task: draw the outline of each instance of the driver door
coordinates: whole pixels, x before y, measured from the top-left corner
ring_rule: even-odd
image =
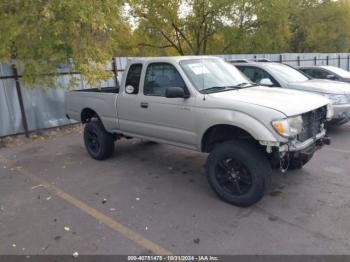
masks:
[[[124,94],[124,97],[120,97],[118,104],[120,118],[125,120],[120,122],[121,129],[136,135],[143,136],[166,142],[173,144],[190,148],[195,148],[196,144],[195,121],[194,115],[195,111],[194,105],[195,99],[193,95],[188,98],[165,98],[165,92],[167,87],[182,87],[188,95],[189,93],[184,81],[174,65],[167,63],[151,63],[146,66],[143,78],[140,83],[140,91],[136,94]]]
[[[189,92],[182,77],[174,66],[168,63],[152,63],[147,66],[144,80],[143,91],[141,95],[141,105],[144,106],[141,114],[144,125],[144,128],[149,136],[164,140],[171,141],[176,144],[182,144],[189,147],[195,147],[196,141],[194,111],[194,96],[190,96],[189,98],[169,98],[165,97],[165,92],[167,87],[180,87],[184,89],[185,93],[189,94]]]

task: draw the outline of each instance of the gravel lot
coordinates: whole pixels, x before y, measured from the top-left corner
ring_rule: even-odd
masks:
[[[290,172],[285,176],[277,172],[273,174],[273,189],[263,200],[253,207],[244,209],[235,207],[220,201],[209,187],[204,174],[206,155],[169,146],[149,143],[135,139],[118,141],[114,157],[101,163],[90,158],[84,149],[80,127],[49,132],[44,135],[35,136],[31,139],[5,139],[0,146],[0,254],[81,254],[134,254],[157,253],[192,254],[350,254],[350,125],[330,130],[330,135],[333,139],[333,144],[317,152],[314,158],[303,170]]]

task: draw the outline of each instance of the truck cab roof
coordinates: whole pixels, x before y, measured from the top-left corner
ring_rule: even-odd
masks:
[[[178,62],[185,60],[200,59],[221,59],[223,58],[212,56],[165,56],[161,57],[151,57],[143,58],[145,57],[135,58],[130,58],[129,63],[135,63],[154,62]]]

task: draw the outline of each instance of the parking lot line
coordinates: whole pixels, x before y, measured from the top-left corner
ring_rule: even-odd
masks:
[[[331,148],[327,147],[329,148],[324,148],[325,150],[335,152],[341,153],[350,154],[350,150],[345,150],[341,149]]]
[[[127,227],[123,225],[119,222],[104,214],[71,195],[67,193],[58,187],[43,179],[31,173],[22,167],[20,166],[15,166],[13,162],[5,158],[0,155],[0,162],[9,166],[7,168],[11,166],[14,170],[23,175],[29,178],[33,181],[40,184],[50,191],[54,193],[62,199],[72,205],[99,221],[105,225],[141,246],[151,251],[155,254],[160,255],[171,255],[172,253],[164,248],[153,242],[145,238],[139,234]]]

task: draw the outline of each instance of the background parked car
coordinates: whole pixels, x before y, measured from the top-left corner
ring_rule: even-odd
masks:
[[[299,69],[305,73],[313,78],[320,79],[325,79],[338,81],[350,83],[350,72],[340,68],[332,66],[314,66],[310,67],[300,67]]]
[[[234,63],[234,65],[252,81],[260,85],[272,87],[280,87],[316,93],[326,96],[331,100],[334,107],[334,116],[330,124],[338,125],[342,125],[350,120],[350,84],[320,79],[313,79],[300,71],[288,65],[279,63],[267,62],[256,63],[252,62],[250,63]]]

